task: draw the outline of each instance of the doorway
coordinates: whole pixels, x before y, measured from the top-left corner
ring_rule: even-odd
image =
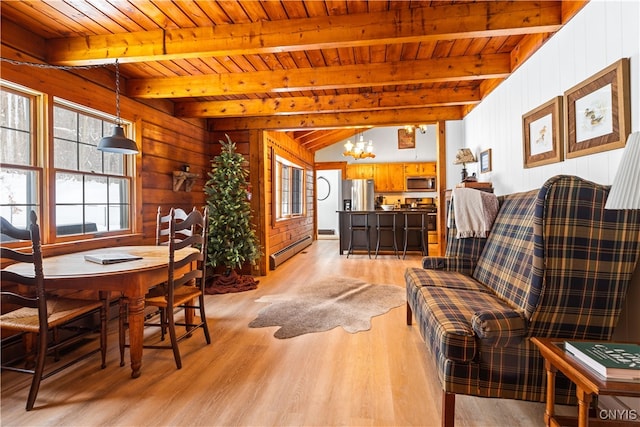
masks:
[[[341,170],[335,169],[329,170],[318,170],[316,174],[317,214],[317,233],[318,239],[339,239],[339,217],[337,212],[340,208],[341,176]]]

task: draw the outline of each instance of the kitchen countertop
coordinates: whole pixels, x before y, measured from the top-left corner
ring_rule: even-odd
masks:
[[[382,209],[370,210],[359,211],[351,210],[340,210],[336,212],[341,213],[361,213],[359,214],[370,213],[374,214],[377,213],[393,213],[416,212],[425,212],[430,215],[435,215],[438,213],[432,209],[416,208],[400,208],[402,209],[397,209],[386,211]]]

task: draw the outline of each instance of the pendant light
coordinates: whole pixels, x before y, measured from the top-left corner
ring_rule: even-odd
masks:
[[[357,160],[367,158],[375,158],[375,154],[373,152],[373,145],[372,140],[369,140],[368,143],[364,141],[363,134],[364,133],[360,133],[360,140],[356,141],[355,145],[349,140],[344,144],[345,150],[342,155],[346,157],[350,156]]]
[[[115,62],[116,80],[116,121],[112,136],[104,137],[100,140],[97,149],[100,151],[124,154],[137,154],[138,150],[136,142],[126,137],[122,125],[122,121],[120,117],[120,107],[119,102],[120,86],[119,69],[118,58]]]

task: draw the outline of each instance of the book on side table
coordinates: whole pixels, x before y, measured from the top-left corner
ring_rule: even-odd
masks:
[[[640,381],[640,344],[628,343],[602,342],[576,341],[565,341],[564,346],[567,352],[608,380]]]

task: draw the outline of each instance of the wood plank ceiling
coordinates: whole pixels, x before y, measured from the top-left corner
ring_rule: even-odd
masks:
[[[118,58],[125,94],[130,97],[167,99],[173,103],[176,116],[208,118],[211,129],[271,129],[285,131],[313,152],[353,135],[358,128],[434,123],[438,121],[460,119],[522,63],[581,8],[585,1],[548,1],[402,1],[328,0],[209,1],[95,0],[13,1],[0,2],[3,25],[7,19],[44,39],[44,61],[56,65],[108,65],[111,69]]]

